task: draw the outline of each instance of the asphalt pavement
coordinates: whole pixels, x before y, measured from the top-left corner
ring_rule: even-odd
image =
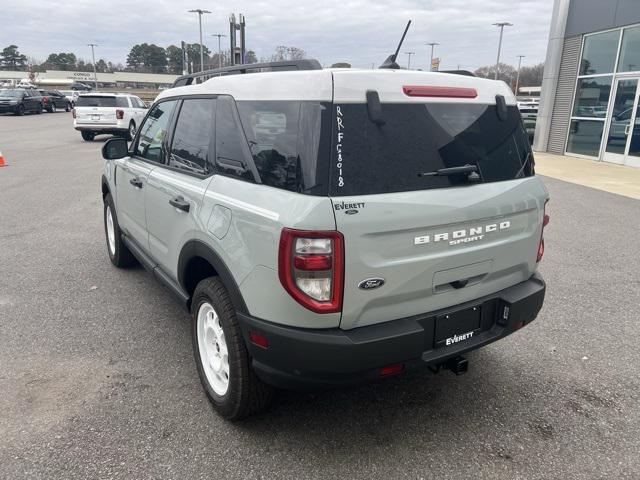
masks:
[[[86,142],[73,130],[71,113],[0,117],[0,148],[10,166],[0,168],[0,479],[164,478],[432,479],[640,479],[640,257],[639,253],[640,201],[556,180],[544,179],[552,196],[542,272],[548,282],[547,299],[537,320],[516,334],[469,355],[470,371],[464,375],[422,373],[349,389],[312,393],[281,392],[273,406],[265,413],[235,424],[223,420],[212,410],[200,386],[192,356],[189,316],[167,291],[142,269],[118,270],[108,260],[103,230],[100,185],[102,141]]]

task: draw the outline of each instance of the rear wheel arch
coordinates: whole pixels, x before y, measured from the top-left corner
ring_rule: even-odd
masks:
[[[178,264],[178,280],[181,287],[186,291],[190,298],[187,306],[190,308],[191,299],[198,283],[204,279],[213,276],[218,276],[226,288],[236,310],[242,313],[248,313],[246,306],[239,287],[229,269],[225,263],[220,257],[210,246],[199,240],[193,240],[186,243],[183,247],[180,254]]]

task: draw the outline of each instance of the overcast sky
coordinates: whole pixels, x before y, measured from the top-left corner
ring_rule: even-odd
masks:
[[[516,65],[518,54],[526,55],[522,65],[544,62],[553,0],[324,0],[288,2],[276,0],[206,2],[199,0],[178,1],[172,0],[89,0],[79,1],[3,0],[1,8],[0,48],[16,43],[23,54],[42,62],[50,52],[71,52],[89,61],[92,55],[86,43],[97,43],[96,57],[123,64],[132,45],[145,42],[163,46],[198,41],[198,14],[186,13],[188,9],[201,8],[214,12],[203,17],[204,44],[217,51],[217,39],[208,36],[217,33],[229,34],[228,17],[231,12],[245,14],[247,26],[247,47],[257,53],[258,58],[270,56],[278,44],[303,48],[309,56],[328,66],[333,62],[346,61],[356,67],[371,67],[372,61],[377,66],[394,50],[408,18],[413,21],[401,52],[416,52],[411,58],[412,68],[427,68],[430,51],[425,42],[439,42],[434,55],[442,59],[441,69],[460,67],[470,69],[495,63],[499,33],[493,22],[508,21],[515,25],[505,29],[501,60]],[[400,65],[407,66],[407,55],[399,56]]]

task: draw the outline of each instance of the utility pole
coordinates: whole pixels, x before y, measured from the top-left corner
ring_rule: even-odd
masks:
[[[520,74],[522,58],[526,57],[524,56],[526,55],[518,55],[519,60],[518,65],[516,82],[515,89],[515,93],[516,97],[518,95],[519,83]]]
[[[434,46],[440,45],[439,43],[435,42],[430,42],[432,43],[427,43],[424,45],[431,46],[431,51],[429,67],[429,71],[433,71],[433,66],[434,50]]]
[[[98,91],[97,74],[95,59],[94,47],[98,46],[97,44],[89,43],[91,44],[87,44],[87,46],[90,46],[92,51],[92,56],[94,75],[94,82],[95,90]]]
[[[410,67],[411,55],[415,54],[415,52],[406,52],[404,53],[408,55],[408,65],[407,69],[410,70]]]
[[[196,9],[192,10],[189,10],[189,13],[198,13],[199,17],[199,28],[200,50],[200,71],[204,71],[204,55],[203,51],[202,28],[202,15],[211,13],[210,11],[201,9]]]
[[[501,47],[503,36],[503,31],[505,26],[512,26],[514,25],[508,22],[497,22],[499,23],[495,23],[492,25],[500,27],[500,33],[497,58],[494,80],[498,80],[499,63],[500,59]]]
[[[221,48],[221,37],[226,37],[226,35],[222,34],[214,34],[210,35],[213,37],[217,37],[218,39],[218,67],[219,69],[222,65]]]

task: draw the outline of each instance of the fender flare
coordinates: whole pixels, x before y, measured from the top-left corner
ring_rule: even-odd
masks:
[[[178,281],[181,287],[186,291],[185,276],[185,269],[191,259],[195,257],[200,257],[206,260],[212,266],[227,289],[229,293],[232,303],[237,311],[245,314],[249,313],[239,287],[229,269],[225,263],[215,251],[207,244],[199,240],[191,240],[182,247],[178,262]]]

